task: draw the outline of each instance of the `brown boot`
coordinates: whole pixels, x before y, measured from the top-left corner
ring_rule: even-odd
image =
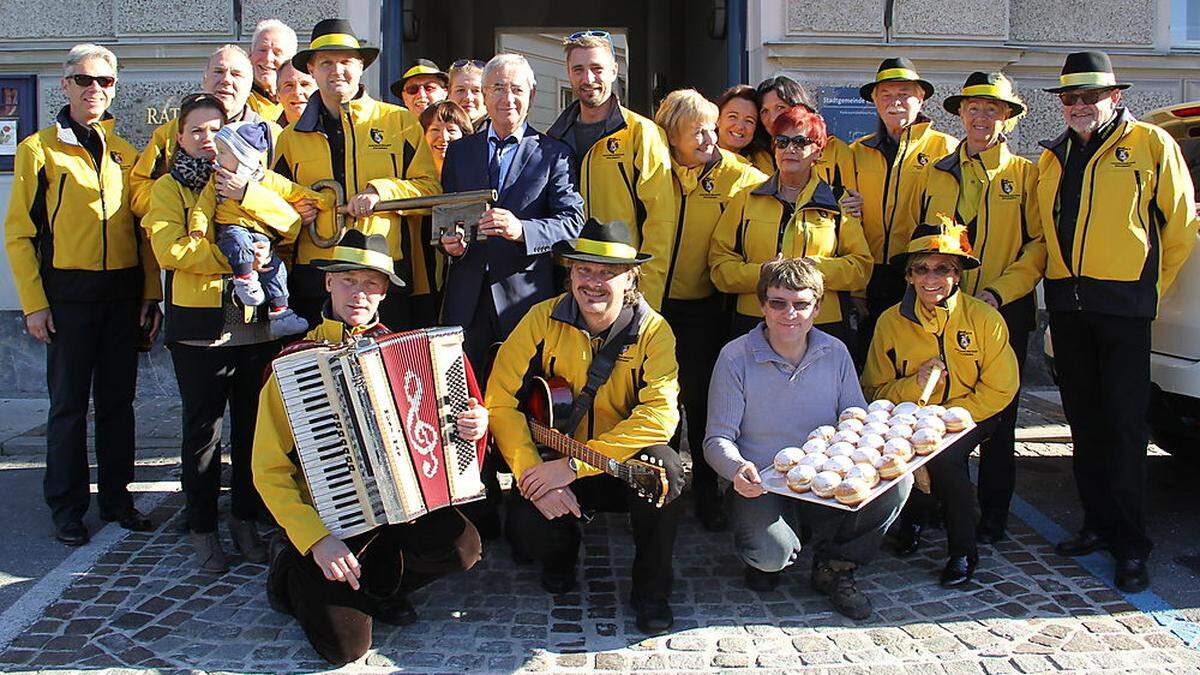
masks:
[[[844,561],[827,561],[819,563],[815,559],[811,580],[813,589],[828,597],[836,610],[843,615],[855,620],[863,620],[870,616],[872,608],[869,598],[856,588],[854,576],[855,564]]]
[[[268,550],[258,533],[255,521],[251,520],[244,520],[231,516],[228,525],[235,547],[247,561],[259,564],[267,562],[268,558]]]
[[[188,537],[192,547],[196,563],[200,571],[212,573],[223,573],[228,571],[227,561],[218,536],[216,532],[203,533],[189,532]]]

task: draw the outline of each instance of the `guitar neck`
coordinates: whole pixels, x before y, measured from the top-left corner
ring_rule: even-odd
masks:
[[[528,424],[535,443],[548,447],[552,450],[568,457],[572,457],[604,472],[625,481],[629,481],[631,477],[629,468],[622,463],[611,458],[564,434],[558,432],[530,419]]]

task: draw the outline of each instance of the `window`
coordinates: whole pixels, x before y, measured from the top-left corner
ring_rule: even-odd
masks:
[[[1200,0],[1172,0],[1170,23],[1171,44],[1178,46],[1191,46],[1200,47]]]
[[[0,171],[12,172],[17,143],[36,131],[37,102],[36,97],[36,75],[0,77]]]

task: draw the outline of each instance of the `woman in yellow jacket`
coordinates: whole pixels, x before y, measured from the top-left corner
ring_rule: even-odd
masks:
[[[979,260],[973,256],[965,229],[945,216],[934,216],[933,223],[915,227],[907,252],[892,259],[903,270],[908,286],[901,302],[885,311],[878,319],[861,382],[868,398],[884,398],[894,401],[918,401],[930,377],[938,378],[928,402],[948,407],[964,407],[979,425],[978,437],[987,437],[1001,413],[1015,397],[1019,384],[1019,371],[1002,316],[988,304],[961,291],[962,273],[979,267]],[[941,585],[949,587],[970,581],[978,562],[975,527],[975,503],[967,463],[972,447],[961,442],[927,463],[933,493],[944,503],[949,559],[941,575]],[[914,552],[919,538],[919,521],[930,504],[915,491],[899,520],[902,535],[899,550],[903,554]]]
[[[755,292],[761,264],[777,257],[809,259],[823,275],[826,289],[815,325],[853,347],[848,308],[850,293],[864,290],[872,263],[859,218],[842,212],[834,196],[832,187],[822,179],[814,166],[827,139],[824,120],[804,106],[794,106],[775,120],[774,152],[780,170],[770,179],[732,199],[718,222],[709,253],[712,281],[719,291],[738,295],[733,325],[733,335],[741,335],[757,325],[763,314]]]
[[[756,89],[750,85],[738,84],[726,89],[715,101],[718,110],[717,133],[717,145],[722,149],[734,154],[738,160],[753,167],[765,175],[774,173],[774,161],[766,135],[760,132],[759,99]]]
[[[201,193],[207,183],[215,154],[214,135],[226,120],[219,100],[208,93],[186,96],[181,105],[176,149],[171,156],[168,173],[157,180],[151,192],[150,208],[142,222],[160,266],[166,271],[166,343],[170,350],[182,401],[183,435],[181,451],[189,538],[200,570],[221,573],[228,568],[217,532],[221,466],[219,445],[223,414],[228,403],[231,412],[232,500],[229,527],[235,545],[248,560],[265,563],[267,554],[254,525],[263,505],[251,481],[250,455],[263,372],[279,348],[269,335],[266,307],[244,308],[232,303],[231,267],[216,245],[215,228],[209,228],[203,237],[189,236],[189,221]],[[259,183],[250,182],[240,207],[260,222],[278,222],[288,217],[291,240],[301,225],[298,215],[279,196]]]
[[[766,176],[718,145],[718,107],[691,88],[669,93],[657,110],[654,121],[665,130],[671,151],[676,218],[664,286],[662,313],[679,341],[679,352],[687,356],[681,364],[679,376],[689,444],[693,451],[693,495],[696,514],[706,529],[713,531],[725,530],[725,511],[717,486],[716,475],[703,459],[701,450],[706,427],[709,378],[726,335],[716,328],[729,321],[722,297],[713,285],[707,262],[713,232],[724,209],[736,194],[765,180]]]
[[[973,248],[982,265],[963,274],[961,289],[999,310],[1007,325],[1010,342],[1021,367],[1031,331],[1036,327],[1036,286],[1046,271],[1046,246],[1038,213],[1036,165],[1009,150],[1004,136],[1025,112],[1025,105],[1015,93],[1011,80],[1001,73],[974,72],[967,78],[959,94],[947,97],[943,105],[947,111],[960,117],[966,134],[956,151],[934,162],[919,190],[915,222],[924,222],[928,214],[953,213],[957,222],[965,224]],[[981,444],[978,492],[981,510],[977,536],[982,543],[993,543],[1004,538],[1009,506],[1015,487],[1014,439],[1019,396],[1003,411],[990,438]]]

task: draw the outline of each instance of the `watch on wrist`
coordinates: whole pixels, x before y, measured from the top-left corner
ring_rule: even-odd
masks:
[[[581,464],[573,457],[567,458],[569,468],[578,476]]]

